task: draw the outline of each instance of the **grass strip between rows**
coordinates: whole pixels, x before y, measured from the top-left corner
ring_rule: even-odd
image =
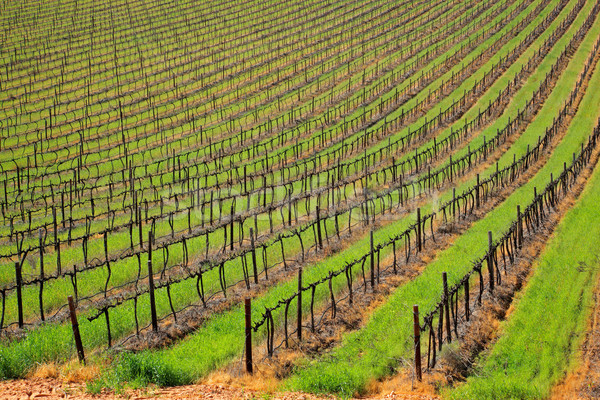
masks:
[[[564,217],[541,256],[533,266],[534,274],[524,290],[515,301],[514,311],[500,327],[501,337],[480,359],[472,375],[465,384],[445,393],[450,399],[534,399],[547,398],[553,385],[559,382],[566,372],[576,361],[577,349],[583,338],[593,304],[593,291],[600,270],[600,168],[597,167],[578,202]],[[577,128],[586,129],[588,124],[581,123]]]
[[[179,354],[190,354],[190,349],[199,346],[196,350],[202,349],[200,357],[186,366],[179,363],[168,362],[167,364],[177,364],[182,375],[167,379],[157,375],[149,379],[158,383],[177,382],[185,382],[205,374],[238,354],[240,349],[236,332],[240,330],[241,309],[237,309],[232,312],[213,317],[194,335],[195,339],[185,340],[171,351],[167,351],[161,358],[175,359],[179,356],[169,357],[168,353]],[[21,375],[27,366],[35,362],[66,358],[74,353],[72,347],[69,352],[64,352],[64,343],[60,340],[51,340],[51,338],[69,337],[68,326],[63,325],[46,327],[43,332],[32,332],[24,343],[15,343],[12,349],[0,349],[0,360],[4,366],[4,372],[0,374],[8,377]],[[305,271],[305,278],[309,281],[320,279],[326,273],[345,262],[355,259],[358,254],[363,254],[369,247],[368,237],[364,236],[361,240],[353,245],[352,249],[329,259]],[[93,338],[88,346],[94,347],[104,342],[105,328],[100,320],[90,324],[86,323],[81,327],[85,337]],[[282,293],[293,292],[296,285],[295,281],[282,285],[254,303],[257,309],[282,297]],[[415,220],[412,216],[376,232],[376,241],[382,241],[407,227],[410,221]],[[129,322],[112,314],[110,319],[114,337],[132,328]],[[193,281],[182,284],[181,290],[173,296],[177,299],[188,298],[193,292]],[[164,299],[159,298],[161,306],[161,313],[168,314],[169,310],[166,295]],[[139,306],[141,310],[149,310],[145,300]],[[149,316],[145,311],[140,314],[141,320],[147,320]],[[131,307],[126,307],[125,312],[132,316]],[[158,357],[153,357],[153,365]],[[155,372],[161,368],[155,367]],[[197,341],[203,342],[200,346]],[[213,341],[219,343],[213,345]]]
[[[418,304],[424,310],[430,309],[437,300],[441,291],[441,272],[446,270],[452,283],[466,272],[474,255],[483,253],[487,247],[486,234],[491,231],[497,235],[506,230],[518,204],[525,204],[533,198],[533,188],[545,185],[551,173],[560,173],[563,163],[570,161],[573,153],[577,151],[592,130],[598,113],[599,95],[588,90],[583,100],[578,113],[565,138],[549,158],[547,163],[531,180],[516,191],[500,205],[458,238],[451,248],[439,254],[420,276],[409,283],[397,289],[386,304],[377,309],[371,316],[365,327],[344,337],[342,344],[331,352],[314,361],[305,360],[287,383],[290,388],[313,392],[328,392],[350,396],[357,392],[363,392],[371,379],[377,379],[392,373],[402,358],[410,357],[412,346],[412,304]],[[597,19],[565,73],[566,79],[561,79],[562,86],[567,92],[574,83],[583,64],[600,32],[600,23]],[[590,88],[600,84],[600,75],[596,69],[590,83]],[[561,97],[549,99],[549,107],[562,106]],[[552,114],[540,113],[540,118],[551,121]]]

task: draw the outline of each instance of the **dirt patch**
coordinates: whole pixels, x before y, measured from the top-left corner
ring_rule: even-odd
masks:
[[[78,383],[66,383],[58,379],[44,378],[35,378],[27,380],[4,381],[0,382],[0,400],[57,399],[79,399],[83,400],[102,399],[128,399],[132,400],[151,399],[221,399],[225,400],[258,399],[307,400],[333,399],[333,397],[317,396],[300,392],[289,392],[259,391],[242,387],[217,384],[200,384],[169,388],[148,387],[144,389],[132,390],[119,394],[104,392],[96,395],[88,393],[84,384]],[[438,398],[424,393],[418,393],[401,390],[397,390],[376,398],[394,400],[432,400]]]

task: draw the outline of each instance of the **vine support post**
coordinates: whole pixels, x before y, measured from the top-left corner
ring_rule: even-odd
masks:
[[[375,258],[374,249],[374,242],[373,231],[371,228],[370,235],[370,271],[371,287],[374,288],[375,286],[375,269],[374,256]]]
[[[245,302],[245,347],[246,355],[245,364],[247,373],[252,374],[253,372],[252,349],[252,343],[251,336],[252,338],[251,315],[251,299],[246,297]]]
[[[469,321],[470,315],[470,304],[469,294],[470,296],[469,289],[469,279],[468,276],[464,283],[465,297],[465,315],[466,321]]]
[[[452,216],[454,221],[456,221],[456,188],[453,188],[452,195]]]
[[[254,233],[253,228],[250,228],[251,249],[251,255],[253,264],[253,268],[254,280],[255,284],[258,284],[258,278],[257,265],[255,248],[255,244]]]
[[[18,327],[22,329],[24,324],[23,319],[23,313],[22,290],[22,270],[20,261],[15,263],[16,283],[17,304],[18,310]]]
[[[110,321],[108,308],[106,308],[104,312],[107,326],[107,336],[108,348],[111,348],[112,346],[112,336],[110,326]]]
[[[151,313],[151,317],[152,329],[154,332],[158,331],[158,324],[156,308],[155,299],[153,274],[152,261],[152,233],[150,230],[149,234],[148,245],[148,272],[149,290],[149,294]]]
[[[476,181],[475,192],[476,208],[479,209],[480,205],[479,193],[480,183],[480,176],[481,175],[477,174]]]
[[[230,216],[231,214],[230,229],[230,251],[233,251],[234,249],[234,207],[232,203],[231,208]]]
[[[521,209],[520,205],[517,205],[518,231],[517,230],[518,241],[518,245],[519,249],[521,249],[523,244],[523,225]]]
[[[491,294],[492,292],[493,294],[495,281],[494,280],[494,268],[493,261],[492,246],[493,248],[492,232],[488,230],[488,256],[487,260],[489,276],[489,290]]]
[[[415,373],[418,381],[422,381],[421,355],[420,336],[419,314],[419,310],[418,305],[413,305],[413,313],[414,337],[415,369]]]
[[[299,341],[303,340],[302,339],[302,268],[298,268],[298,294],[297,317],[297,336]]]
[[[448,342],[449,343],[453,342],[452,341],[451,327],[450,312],[449,295],[447,277],[447,272],[442,272],[443,286],[443,310],[440,310],[440,312],[445,312],[445,319]],[[442,338],[440,334],[440,341]]]
[[[153,273],[152,265],[152,261],[148,259],[148,268],[149,290],[149,294],[151,313],[152,330],[155,332],[158,331],[158,325],[156,309],[155,300]]]
[[[421,222],[421,209],[417,207],[417,248],[418,252],[422,252],[422,241]]]
[[[68,296],[68,302],[72,327],[73,332],[79,361],[85,365],[86,364],[84,352],[81,337],[80,335],[78,322],[75,307],[74,301],[72,296]]]
[[[56,272],[58,278],[62,273],[61,251],[60,242],[60,238],[58,238],[55,242],[56,265]]]
[[[45,278],[44,267],[44,243],[43,232],[41,228],[38,230],[39,236],[39,251],[40,273],[39,296],[39,302],[41,321],[45,321],[43,302],[43,287]]]
[[[323,250],[322,236],[320,220],[320,208],[319,204],[317,204],[316,209],[316,221],[317,231],[318,243],[319,249]]]

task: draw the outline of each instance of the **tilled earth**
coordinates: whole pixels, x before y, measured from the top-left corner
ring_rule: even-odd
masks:
[[[34,378],[23,380],[0,381],[0,399],[22,400],[37,399],[126,399],[134,400],[145,399],[268,399],[295,400],[308,400],[327,399],[331,397],[321,397],[299,392],[282,392],[268,393],[252,390],[221,385],[200,384],[169,388],[161,388],[151,387],[144,390],[139,390],[128,391],[122,394],[104,393],[93,395],[87,392],[85,384],[75,383],[65,383],[57,379],[45,378]],[[429,395],[412,393],[391,392],[377,398],[393,400],[431,400],[436,398]]]

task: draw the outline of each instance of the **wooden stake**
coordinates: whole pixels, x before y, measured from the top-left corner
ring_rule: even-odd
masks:
[[[477,174],[476,181],[475,193],[476,205],[477,210],[480,206],[479,192],[480,184],[480,176],[481,175]]]
[[[245,362],[246,366],[246,372],[252,375],[253,371],[252,350],[252,342],[251,338],[252,334],[251,319],[251,299],[246,297],[245,302],[245,340],[246,358]]]
[[[371,230],[370,233],[370,271],[371,283],[371,287],[374,288],[375,284],[375,277],[374,256],[374,245],[373,230]]]
[[[523,244],[523,232],[522,215],[520,205],[517,205],[517,209],[518,225],[517,224],[518,230],[518,235],[517,233],[518,239],[518,245],[519,249],[521,249]]]
[[[105,314],[105,318],[107,326],[107,336],[108,348],[111,348],[112,346],[112,336],[110,326],[110,321],[108,308],[106,308],[104,312]]]
[[[421,212],[420,208],[417,208],[417,246],[418,252],[422,252],[422,240],[421,235],[422,237],[421,230]]]
[[[151,312],[152,329],[154,332],[158,331],[158,325],[156,309],[154,287],[153,275],[152,262],[152,232],[149,232],[148,245],[148,271],[149,289],[149,293]]]
[[[68,302],[70,313],[71,323],[78,355],[79,361],[85,365],[86,364],[84,352],[78,324],[74,302],[72,296],[68,296]]]
[[[489,283],[489,290],[491,294],[492,292],[493,294],[495,281],[494,280],[494,267],[493,263],[492,246],[493,246],[492,233],[491,231],[488,231],[488,259],[487,259],[489,275],[490,282]]]
[[[465,297],[465,315],[466,321],[469,321],[470,316],[470,312],[469,295],[470,295],[469,290],[469,279],[467,278],[464,283]]]
[[[317,233],[319,249],[323,249],[322,237],[320,219],[320,208],[318,204],[316,207],[316,219]]]
[[[252,248],[251,253],[251,254],[253,265],[254,280],[255,284],[258,284],[258,278],[257,265],[255,248],[255,244],[254,233],[253,228],[250,228],[251,248]]]
[[[40,227],[39,232],[39,246],[40,268],[40,275],[39,298],[39,302],[41,321],[45,321],[44,311],[43,304],[43,287],[45,278],[44,269],[44,253],[43,240],[44,242],[42,230]]]
[[[414,331],[414,341],[415,349],[414,347],[415,361],[415,372],[418,381],[422,381],[421,359],[420,336],[419,311],[418,305],[413,305],[413,315],[414,323],[413,321]]]
[[[302,339],[302,268],[298,268],[298,294],[297,317],[297,336],[299,341],[303,340]]]
[[[450,315],[449,298],[447,278],[447,273],[443,271],[442,275],[443,281],[444,301],[446,329],[447,333],[448,343],[452,343],[451,326]],[[441,336],[440,339],[441,341]]]
[[[20,262],[15,262],[16,284],[17,297],[18,315],[18,327],[22,329],[24,324],[23,319],[23,314],[22,291],[22,271]]]

